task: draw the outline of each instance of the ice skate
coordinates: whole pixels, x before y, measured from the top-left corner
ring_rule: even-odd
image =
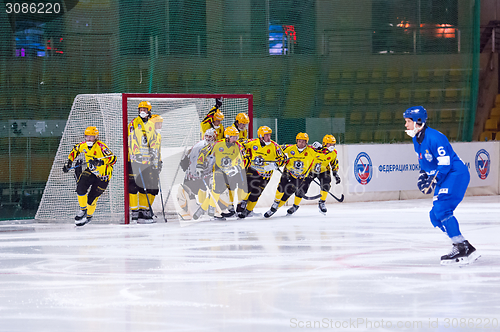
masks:
[[[320,212],[321,213],[325,215],[326,215],[327,209],[325,205],[325,201],[321,200],[319,200],[318,205]]]
[[[131,213],[131,220],[137,222],[139,218],[139,211],[137,210],[132,210]]]
[[[245,210],[239,213],[238,212],[238,217],[242,219],[243,219],[250,215],[251,211],[250,211],[246,209]]]
[[[287,210],[287,216],[294,214],[297,210],[298,210],[299,206],[294,204],[294,205]]]
[[[441,257],[441,265],[467,265],[477,260],[480,256],[475,249],[466,239],[463,243],[453,244],[453,247],[450,253]]]
[[[236,212],[233,205],[229,205],[227,209],[229,211],[224,213],[221,213],[221,216],[227,218],[234,216],[236,213]]]
[[[78,226],[83,226],[91,222],[92,218],[92,216],[85,216],[85,217],[81,219],[78,221],[75,220],[75,225]]]
[[[239,213],[244,211],[246,207],[247,203],[247,201],[241,201],[237,206],[236,212],[238,212]]]
[[[156,221],[154,218],[154,214],[149,210],[140,210],[139,213],[139,217],[137,223],[140,224],[148,224],[155,223]]]
[[[81,210],[80,209],[75,217],[75,224],[76,222],[81,220],[87,216],[87,210],[85,209]]]
[[[272,216],[277,210],[279,203],[280,202],[274,201],[270,209],[264,215],[265,218],[268,218]]]

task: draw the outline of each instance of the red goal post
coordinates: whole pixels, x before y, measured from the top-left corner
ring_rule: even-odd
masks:
[[[253,130],[253,95],[249,94],[165,94],[160,93],[156,94],[140,93],[122,93],[122,100],[123,140],[123,161],[128,161],[128,132],[127,128],[130,121],[138,115],[137,111],[131,115],[130,110],[136,109],[139,102],[146,99],[152,103],[152,114],[158,114],[155,110],[155,104],[162,101],[167,102],[171,100],[182,100],[187,102],[195,100],[204,102],[200,103],[196,102],[198,117],[197,125],[198,129],[195,133],[191,127],[187,139],[182,142],[180,148],[189,148],[201,139],[200,124],[206,114],[215,104],[215,99],[222,97],[224,102],[220,108],[224,115],[223,125],[226,128],[234,123],[236,115],[241,112],[248,114],[250,121],[248,128],[248,132],[249,138],[252,138]],[[174,179],[170,182],[171,184],[178,183],[183,180],[183,172],[179,168],[178,158],[173,160],[163,160],[163,165],[167,165],[162,172],[171,172],[175,170]],[[128,162],[124,162],[124,220],[125,224],[129,224],[129,211],[128,174]],[[170,128],[169,117],[161,114],[164,120],[162,131],[162,143],[167,137],[163,133]],[[172,184],[167,188],[168,196],[164,204],[168,206],[172,209],[172,202],[166,202],[175,199],[175,193],[172,193]],[[157,200],[165,199],[165,197],[157,197]],[[161,174],[160,187],[163,182]],[[201,104],[203,109],[198,109]],[[168,165],[170,161],[174,165]],[[156,203],[157,208],[154,211],[159,211]],[[166,112],[167,115],[172,113]]]

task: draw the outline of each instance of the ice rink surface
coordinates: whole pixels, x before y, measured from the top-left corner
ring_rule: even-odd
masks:
[[[500,325],[500,196],[466,197],[456,212],[462,233],[482,255],[475,263],[464,267],[440,266],[440,256],[451,251],[450,242],[442,232],[432,228],[428,215],[432,203],[431,199],[381,202],[331,204],[327,216],[320,215],[316,205],[301,206],[294,216],[285,217],[286,207],[282,208],[271,218],[219,221],[203,221],[184,227],[178,222],[143,225],[90,224],[76,229],[70,219],[67,224],[43,224],[30,221],[0,221],[0,331],[62,331],[83,332],[108,331],[307,331],[314,330],[347,331],[499,331]]]

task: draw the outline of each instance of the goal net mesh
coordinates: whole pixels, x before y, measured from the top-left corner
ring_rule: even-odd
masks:
[[[73,169],[68,173],[62,173],[62,167],[67,161],[69,153],[75,144],[84,141],[84,130],[89,126],[96,126],[99,131],[99,139],[105,143],[117,158],[112,177],[106,190],[99,198],[92,222],[124,222],[125,209],[124,198],[125,189],[124,156],[122,94],[82,94],[75,97],[49,176],[35,219],[41,221],[45,220],[50,221],[73,222],[75,214],[79,209],[76,191],[76,177]],[[178,185],[183,182],[184,172],[178,165],[184,153],[201,139],[200,124],[208,111],[214,106],[217,95],[212,95],[173,97],[166,95],[152,95],[144,94],[126,99],[127,105],[127,124],[138,116],[137,106],[141,100],[149,100],[152,105],[152,114],[159,114],[164,120],[161,132],[161,154],[163,166],[160,176],[160,193],[156,198],[152,207],[159,220],[163,220],[162,212],[163,208],[168,219],[177,218],[175,199]],[[224,95],[224,101],[221,110],[225,116],[223,123],[224,127],[231,126],[239,112],[249,113],[249,98]]]

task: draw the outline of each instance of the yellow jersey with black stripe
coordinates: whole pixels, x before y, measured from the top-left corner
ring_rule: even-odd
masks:
[[[325,147],[316,150],[316,159],[313,166],[312,171],[319,174],[330,170],[334,171],[338,171],[338,166],[337,153],[336,149],[330,151]]]
[[[215,128],[213,124],[213,118],[215,113],[217,112],[218,108],[214,107],[207,113],[207,114],[200,124],[201,135],[201,139],[203,139],[203,137],[207,129],[214,128],[217,134],[216,139],[219,140],[224,138],[224,127],[221,122],[218,128]]]
[[[109,149],[106,144],[101,141],[96,140],[90,149],[85,141],[75,145],[68,156],[68,159],[73,162],[82,152],[85,157],[85,161],[89,170],[98,177],[104,180],[110,180],[112,175],[113,169],[113,165],[116,163],[117,159]],[[88,163],[92,159],[98,159],[103,160],[104,164],[96,167]]]
[[[239,133],[238,140],[241,144],[245,143],[248,139],[248,130],[246,127],[244,130],[240,130],[236,124],[234,122],[231,126],[237,129]]]
[[[311,147],[307,145],[302,151],[298,151],[297,145],[287,145],[283,150],[288,159],[285,167],[292,176],[299,179],[303,178],[307,176],[311,170],[317,154],[315,150]]]
[[[278,167],[283,166],[286,158],[284,152],[278,144],[271,140],[270,144],[265,145],[259,138],[249,140],[243,144],[245,149],[246,157],[249,161],[249,166],[258,172],[258,174],[265,178],[270,178],[274,172],[270,162],[275,162]]]
[[[144,164],[148,164],[156,162],[161,159],[160,153],[161,141],[155,129],[155,124],[151,121],[144,122],[142,118],[139,116],[130,122],[128,129],[128,144],[129,160],[130,160]]]
[[[225,139],[216,142],[213,146],[209,144],[202,149],[199,156],[197,163],[199,165],[205,166],[211,156],[214,158],[214,162],[213,169],[215,171],[219,169],[225,172],[234,166],[238,166],[243,169],[246,165],[243,146],[238,142],[231,144],[227,143]]]

